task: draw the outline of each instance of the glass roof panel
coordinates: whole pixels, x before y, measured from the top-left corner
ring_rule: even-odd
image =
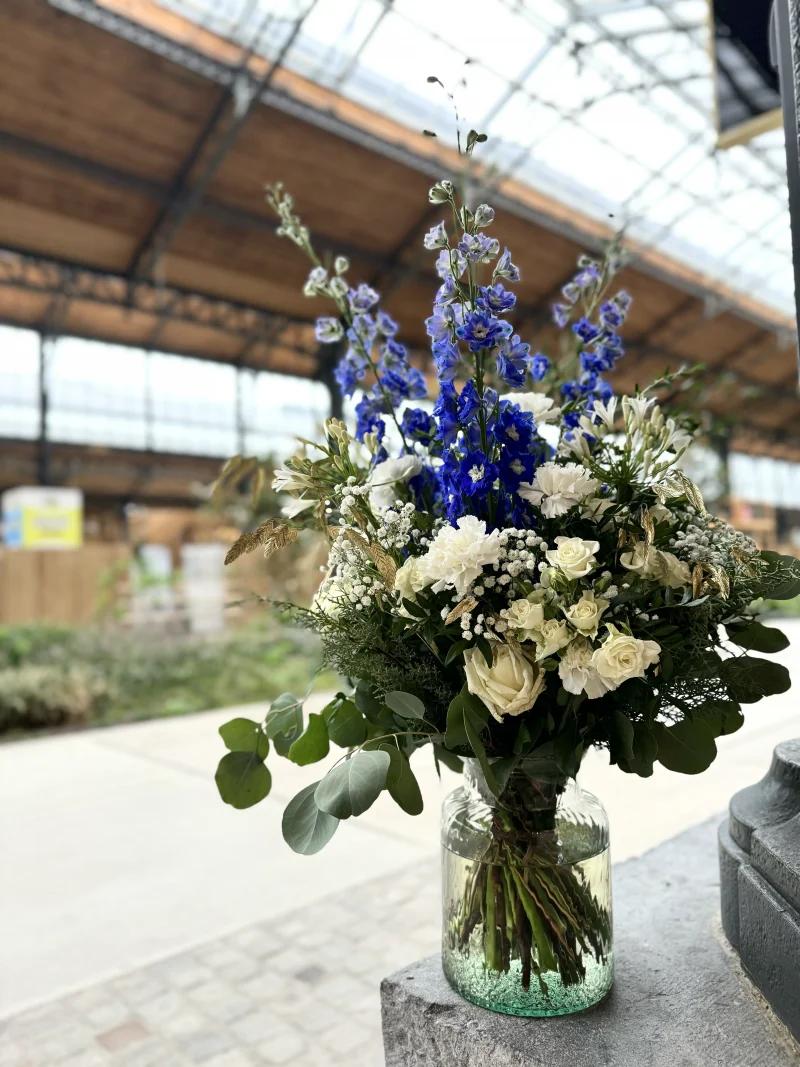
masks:
[[[456,143],[452,106],[439,86],[426,84],[427,75],[437,75],[455,95],[464,131],[472,126],[489,135],[479,158],[522,181],[602,220],[612,213],[634,241],[659,250],[790,315],[794,309],[783,134],[777,129],[745,145],[720,152],[716,147],[707,0],[497,0],[489,7],[478,0],[441,0],[423,5],[417,0],[179,0],[161,0],[167,6],[218,32],[274,59],[297,20],[300,28],[283,61],[286,65],[413,128],[433,128],[444,143]],[[268,32],[262,30],[265,16],[272,16]]]

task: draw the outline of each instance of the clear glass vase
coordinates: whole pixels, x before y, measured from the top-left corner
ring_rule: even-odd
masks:
[[[551,768],[524,762],[513,772],[499,798],[490,793],[477,760],[465,760],[464,783],[446,798],[443,808],[443,970],[450,984],[463,998],[488,1009],[520,1016],[554,1016],[588,1009],[609,992],[613,979],[612,927],[608,819],[600,800]]]

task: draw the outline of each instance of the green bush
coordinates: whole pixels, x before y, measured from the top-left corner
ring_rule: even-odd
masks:
[[[102,714],[110,705],[113,695],[107,682],[91,672],[77,667],[66,670],[50,665],[29,664],[0,670],[0,731],[9,731],[85,723]]]
[[[283,691],[306,691],[321,661],[316,639],[304,632],[285,632],[273,622],[260,622],[213,638],[130,632],[112,628],[72,629],[48,625],[0,628],[0,733],[80,722],[101,724],[185,713],[243,703],[272,700]]]

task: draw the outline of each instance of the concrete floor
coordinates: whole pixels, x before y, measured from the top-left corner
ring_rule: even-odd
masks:
[[[296,857],[281,840],[280,819],[285,803],[320,771],[273,760],[274,790],[265,803],[241,813],[221,804],[212,781],[216,762],[224,750],[215,730],[240,708],[1,745],[0,748],[0,1018],[52,1000],[258,923],[295,911],[305,905],[434,857],[438,848],[439,804],[457,778],[448,774],[438,783],[428,751],[415,757],[427,808],[416,820],[403,814],[385,794],[367,814],[341,827],[331,844],[315,858]],[[743,730],[719,741],[719,757],[710,770],[697,778],[676,775],[659,768],[649,781],[624,775],[595,752],[586,759],[581,782],[602,797],[611,817],[613,859],[628,858],[724,809],[732,792],[764,775],[775,743],[800,733],[797,694],[791,692],[750,707]],[[783,626],[795,644],[778,658],[791,667],[798,663],[800,621]]]

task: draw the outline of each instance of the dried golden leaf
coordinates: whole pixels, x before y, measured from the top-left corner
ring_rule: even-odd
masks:
[[[651,487],[654,494],[657,498],[663,507],[670,495],[665,486],[659,484]]]
[[[678,471],[677,476],[681,484],[688,501],[694,507],[703,515],[706,511],[702,495],[697,486],[682,472]]]
[[[693,597],[695,598],[699,597],[702,591],[703,581],[703,568],[700,563],[696,563],[692,571],[692,585]]]
[[[396,564],[392,556],[379,545],[373,542],[368,545],[368,553],[380,575],[383,580],[385,586],[390,590],[394,587],[394,583],[397,570]]]
[[[730,593],[730,582],[727,574],[724,569],[715,564],[707,563],[705,566],[718,590],[723,599],[727,599]]]
[[[264,556],[267,558],[280,549],[294,543],[298,537],[298,529],[287,526],[281,526],[276,528],[273,534],[264,544]]]
[[[273,535],[275,524],[274,520],[267,520],[254,530],[241,534],[228,551],[224,561],[225,565],[232,563],[242,555],[250,552],[267,542]]]
[[[620,528],[618,532],[617,541],[617,547],[621,548],[625,546],[627,539],[627,534],[624,528]]]
[[[478,605],[478,601],[471,597],[466,597],[454,607],[445,620],[445,625],[448,625],[458,619]]]
[[[644,534],[644,544],[647,551],[653,545],[655,533],[655,526],[652,517],[647,509],[643,508],[641,514],[640,519]]]
[[[242,462],[244,458],[241,454],[237,454],[226,461],[221,468],[217,479],[223,479],[227,476]]]
[[[505,636],[505,642],[512,651],[520,655],[524,654],[522,647],[515,637],[508,633]]]
[[[344,534],[344,538],[365,554],[367,554],[368,547],[368,543],[365,538],[364,538],[351,528],[346,528]]]
[[[255,473],[251,490],[251,502],[253,509],[257,508],[259,502],[263,491],[266,479],[266,475],[263,467],[258,467]]]

